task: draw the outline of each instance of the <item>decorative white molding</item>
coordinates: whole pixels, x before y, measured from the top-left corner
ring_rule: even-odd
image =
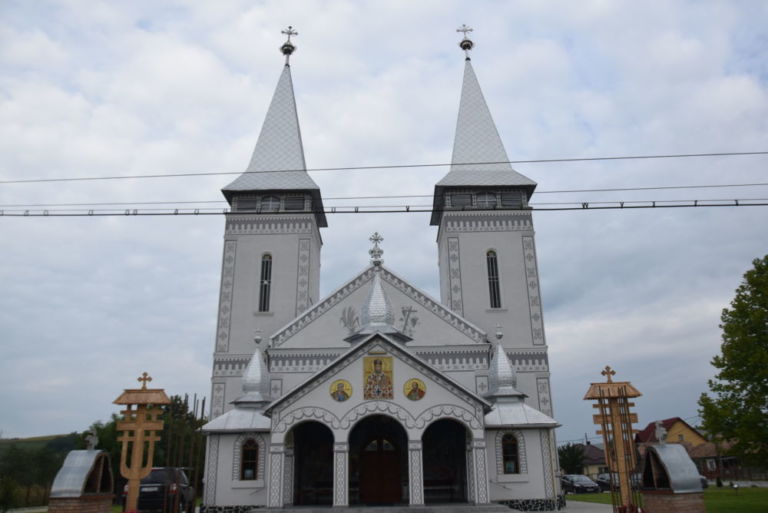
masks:
[[[334,443],[334,495],[333,506],[349,506],[348,493],[348,460],[349,452],[348,444],[344,443]]]
[[[551,430],[542,429],[540,432],[540,442],[542,450],[543,470],[543,476],[545,487],[545,498],[555,498],[554,475],[554,471],[555,465],[553,461],[554,456],[552,436],[551,435]]]
[[[283,483],[283,497],[284,505],[292,505],[294,501],[294,478],[295,460],[293,448],[289,447],[286,447],[284,453],[284,465],[285,467]]]
[[[234,286],[234,275],[237,241],[227,240],[224,245],[224,250],[222,264],[222,275],[220,289],[219,310],[217,330],[216,352],[224,352],[228,351],[229,343],[230,319],[232,307],[232,297]]]
[[[489,494],[486,461],[486,450],[483,439],[483,447],[474,447],[473,449],[476,473],[475,486],[477,493],[477,504],[485,504],[489,503]]]
[[[216,505],[216,493],[218,462],[220,435],[212,434],[207,437],[207,453],[205,469],[206,469],[205,486],[204,491],[203,504],[212,505]]]
[[[538,274],[534,240],[533,236],[522,236],[522,241],[523,253],[527,284],[533,345],[545,345],[545,340]]]
[[[225,235],[277,234],[311,234],[317,231],[316,223],[313,214],[298,215],[294,214],[275,214],[271,215],[257,214],[232,213],[226,215]]]
[[[244,487],[263,488],[265,481],[266,439],[263,434],[252,432],[254,433],[241,433],[235,440],[233,450],[233,467],[232,479],[234,487]],[[258,444],[258,451],[257,472],[256,479],[252,480],[241,480],[242,448],[248,439],[252,439]]]
[[[412,300],[427,310],[432,312],[444,321],[476,342],[483,342],[486,337],[484,332],[470,323],[455,312],[434,300],[384,268],[382,268],[381,278],[386,282],[402,292]],[[291,337],[303,329],[373,278],[373,268],[368,269],[333,293],[324,300],[307,310],[288,325],[271,337],[272,347],[278,347]]]
[[[415,427],[421,429],[426,427],[434,420],[439,420],[445,418],[451,418],[458,421],[473,430],[481,430],[483,427],[483,417],[478,418],[477,412],[472,412],[460,406],[456,405],[445,404],[435,406],[427,410],[418,416],[415,422]]]
[[[409,503],[411,506],[424,504],[423,477],[423,458],[421,441],[408,441],[409,474]]]
[[[279,416],[279,418],[276,423],[273,415],[272,432],[279,433],[287,432],[293,425],[305,419],[317,419],[334,428],[338,428],[339,420],[332,412],[320,407],[306,407],[296,409]]]
[[[417,424],[416,419],[404,408],[394,402],[384,401],[369,401],[361,404],[349,411],[340,421],[338,427],[342,429],[349,429],[360,419],[373,414],[386,414],[398,420],[408,428],[414,428]]]
[[[283,492],[284,494],[283,477],[284,447],[281,445],[270,445],[270,466],[268,490],[268,506],[273,507],[283,507],[284,503]]]
[[[307,309],[309,305],[309,280],[310,258],[310,239],[303,238],[299,240],[298,250],[297,269],[296,308],[295,313],[297,315]]]
[[[449,289],[450,306],[453,311],[463,315],[462,285],[461,278],[460,262],[459,237],[451,237],[447,239],[448,257]]]
[[[231,354],[221,354],[214,356],[213,369],[212,377],[240,377],[250,361],[251,355]]]
[[[533,229],[532,217],[530,212],[491,211],[485,210],[475,212],[467,210],[459,212],[443,212],[443,224],[446,233],[465,232],[489,232],[512,231],[529,231]]]
[[[551,399],[549,378],[545,377],[537,377],[537,383],[538,401],[539,405],[538,410],[551,417],[553,417],[553,411]]]
[[[522,432],[518,430],[504,430],[496,432],[495,441],[495,450],[497,477],[501,480],[508,475],[522,475],[527,474],[527,459],[525,442],[525,438]],[[518,461],[519,470],[518,474],[505,474],[503,466],[503,453],[502,438],[508,434],[512,435],[517,439]]]
[[[225,403],[225,399],[226,383],[214,383],[212,386],[211,417],[213,420],[224,413]]]

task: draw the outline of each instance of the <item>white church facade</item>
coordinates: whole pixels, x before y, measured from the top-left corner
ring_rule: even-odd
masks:
[[[241,513],[257,507],[462,504],[486,506],[499,503],[530,511],[554,511],[560,500],[550,383],[531,211],[526,206],[537,184],[512,169],[470,62],[466,59],[451,170],[435,186],[431,224],[437,227],[440,300],[434,299],[382,264],[382,237],[372,235],[371,264],[323,299],[319,295],[321,228],[327,227],[321,192],[306,170],[288,58],[295,48],[290,40],[281,49],[287,57],[248,169],[222,191],[232,208],[226,217],[218,322],[213,363],[211,419],[204,427],[207,437],[202,513]],[[460,45],[468,51],[473,43],[465,38]]]

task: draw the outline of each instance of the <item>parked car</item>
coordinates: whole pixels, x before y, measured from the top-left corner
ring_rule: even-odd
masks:
[[[570,474],[561,476],[561,484],[562,490],[566,493],[597,493],[601,491],[597,483],[596,483],[587,476],[575,474]]]
[[[140,513],[158,512],[165,513],[195,513],[195,489],[190,484],[186,474],[183,469],[174,467],[158,467],[152,469],[149,475],[141,480],[138,501],[138,509]],[[124,499],[123,508],[125,512],[125,499],[127,495],[127,484],[123,493]]]
[[[607,473],[599,473],[595,479],[595,481],[599,486],[601,491],[611,491],[611,474]],[[632,489],[639,489],[641,486],[641,476],[637,473],[633,473],[630,478]],[[618,487],[618,475],[614,472],[613,477],[614,486]]]
[[[703,475],[699,475],[699,478],[703,489],[704,489],[708,488],[709,484],[708,483],[708,479],[704,476]]]

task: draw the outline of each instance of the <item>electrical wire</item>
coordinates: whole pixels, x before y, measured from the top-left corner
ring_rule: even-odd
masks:
[[[37,178],[14,180],[0,180],[0,185],[30,183],[42,183],[111,180],[134,179],[194,177],[207,176],[237,175],[270,172],[275,173],[303,171],[312,172],[347,171],[359,171],[393,169],[466,166],[474,166],[504,164],[528,164],[590,162],[599,161],[633,160],[687,158],[762,155],[768,155],[768,151],[752,151],[750,152],[731,152],[647,155],[593,157],[559,158],[481,162],[455,163],[407,164],[335,167],[283,170],[266,170],[250,172],[211,172],[189,173],[166,173],[135,175],[121,175],[86,177]]]
[[[638,191],[686,189],[726,188],[768,186],[768,182],[759,182],[758,183],[724,184],[692,185],[660,186],[614,188],[592,189],[577,189],[536,191],[536,195],[543,194],[593,192],[623,192]],[[226,200],[202,200],[198,201],[150,201],[116,202],[70,203],[29,203],[0,204],[0,208],[23,207],[61,207],[80,206],[84,207],[93,206],[121,206],[144,205],[181,205],[204,204],[226,204]],[[324,201],[337,200],[390,199],[425,198],[432,198],[432,193],[422,195],[391,195],[369,196],[344,196],[323,198]]]

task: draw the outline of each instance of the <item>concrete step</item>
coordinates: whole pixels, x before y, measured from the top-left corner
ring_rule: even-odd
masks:
[[[361,506],[339,507],[305,506],[290,506],[282,508],[261,508],[253,509],[250,513],[509,513],[513,510],[506,506],[497,504],[476,505],[468,504],[437,504],[426,506],[411,506],[407,505],[385,506]]]

